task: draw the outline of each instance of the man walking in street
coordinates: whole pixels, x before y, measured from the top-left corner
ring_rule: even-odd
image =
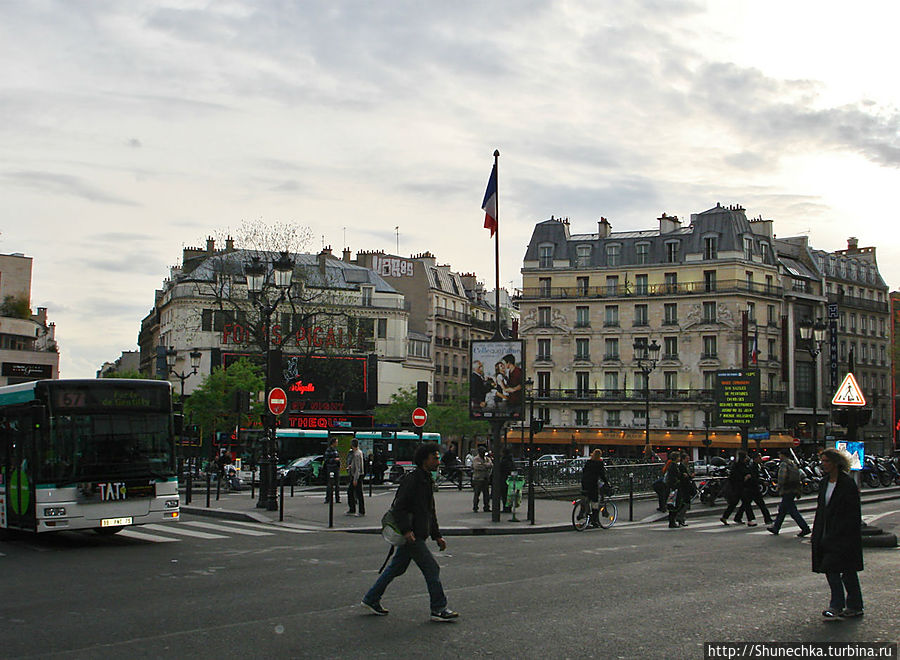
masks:
[[[480,445],[477,450],[477,454],[472,460],[472,483],[474,492],[473,505],[473,511],[478,512],[479,497],[483,495],[483,509],[486,513],[491,511],[490,504],[490,480],[493,464],[492,459],[486,455],[486,450],[484,446]]]
[[[351,441],[351,449],[348,455],[347,461],[348,471],[348,501],[349,509],[346,515],[356,515],[357,503],[359,510],[358,516],[365,516],[365,505],[363,497],[363,481],[365,468],[363,455],[359,447],[358,439],[354,438]]]
[[[418,446],[413,457],[417,467],[402,479],[392,506],[400,531],[407,542],[398,546],[392,560],[362,599],[362,604],[378,615],[383,616],[389,613],[381,604],[381,597],[391,581],[405,572],[411,560],[415,562],[423,574],[429,591],[431,619],[437,621],[452,621],[460,615],[447,607],[447,601],[440,579],[440,567],[426,545],[426,539],[430,537],[435,540],[440,550],[445,550],[446,544],[439,529],[434,502],[432,473],[440,463],[440,449],[434,442]]]
[[[778,491],[781,496],[781,501],[773,524],[765,529],[771,533],[777,536],[787,515],[790,515],[800,528],[798,536],[803,537],[809,535],[811,531],[809,526],[798,511],[795,500],[801,495],[801,483],[799,469],[797,465],[793,460],[790,452],[786,447],[780,450],[781,461],[779,467],[777,481]]]
[[[325,452],[323,460],[323,469],[325,472],[326,484],[326,495],[325,504],[330,503],[333,496],[336,503],[340,503],[340,492],[339,488],[340,468],[340,457],[337,448],[337,438],[333,437],[329,440],[329,445]]]

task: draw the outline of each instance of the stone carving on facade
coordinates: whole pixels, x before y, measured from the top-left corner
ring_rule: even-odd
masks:
[[[701,317],[701,308],[700,303],[696,303],[689,306],[685,316],[685,321],[681,329],[687,329],[700,323]]]
[[[733,314],[723,302],[719,302],[717,305],[717,320],[718,322],[731,328],[735,328],[735,323]]]

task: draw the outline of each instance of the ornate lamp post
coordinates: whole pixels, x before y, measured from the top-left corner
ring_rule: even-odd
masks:
[[[818,357],[821,351],[821,347],[824,341],[827,327],[821,318],[817,318],[815,322],[807,318],[798,323],[801,339],[807,343],[806,347],[813,360],[813,395],[812,399],[813,419],[813,429],[812,440],[814,445],[818,445],[818,422],[817,403],[819,391],[818,384]]]
[[[189,353],[191,372],[183,371],[179,373],[175,371],[175,367],[177,356],[177,351],[172,347],[167,351],[166,356],[167,365],[169,370],[169,374],[175,376],[180,382],[180,395],[183,404],[184,394],[184,388],[185,382],[190,376],[198,373],[202,354],[199,350],[195,349]]]
[[[645,421],[645,443],[644,452],[645,456],[649,456],[652,452],[652,448],[650,442],[650,422],[649,424],[650,406],[649,375],[656,367],[659,357],[661,348],[655,339],[648,344],[647,338],[640,337],[635,339],[633,344],[634,354],[637,365],[644,377]]]
[[[273,385],[269,368],[271,364],[270,327],[271,316],[285,299],[292,282],[293,269],[294,263],[287,252],[281,252],[279,257],[271,262],[272,282],[268,283],[269,264],[254,256],[244,267],[250,299],[259,306],[260,318],[263,322],[262,331],[266,357],[265,392],[267,397]],[[278,509],[275,479],[275,435],[276,421],[274,416],[265,412],[265,433],[264,454],[259,461],[260,469],[260,495],[256,507],[274,511]],[[268,295],[273,286],[278,295],[270,302]]]

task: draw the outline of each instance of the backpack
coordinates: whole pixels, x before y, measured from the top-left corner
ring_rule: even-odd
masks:
[[[792,461],[786,461],[786,466],[787,466],[784,484],[782,490],[785,492],[795,492],[800,489],[801,483],[800,474],[798,466]]]

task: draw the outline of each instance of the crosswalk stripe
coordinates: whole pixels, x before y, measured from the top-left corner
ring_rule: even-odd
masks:
[[[180,539],[166,537],[152,534],[148,534],[143,532],[131,529],[123,529],[117,535],[140,540],[158,543],[173,542],[178,542]]]
[[[302,526],[290,527],[291,523],[271,524],[254,523],[243,521],[231,520],[228,525],[239,525],[255,529],[267,530],[272,532],[277,531],[300,534],[307,533],[314,531],[322,531],[318,528],[310,526]]]
[[[228,526],[221,524],[217,524],[200,521],[187,521],[183,520],[178,524],[183,525],[187,525],[200,528],[226,532],[248,536],[266,536],[273,535],[272,532],[252,530],[236,527],[230,524]]]
[[[178,527],[174,525],[170,526],[151,524],[147,524],[142,527],[168,533],[205,539],[217,539],[228,538],[227,536],[216,534],[212,534]]]

